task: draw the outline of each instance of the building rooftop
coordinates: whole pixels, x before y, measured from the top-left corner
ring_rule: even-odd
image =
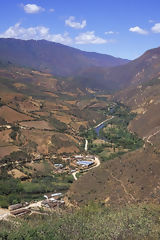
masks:
[[[93,161],[77,161],[78,166],[79,165],[83,165],[88,166],[94,163]]]

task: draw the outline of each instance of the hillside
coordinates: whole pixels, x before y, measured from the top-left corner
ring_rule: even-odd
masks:
[[[157,151],[159,151],[160,150],[159,146],[160,128],[159,121],[160,123],[160,115],[159,111],[160,103],[160,78],[159,73],[157,76],[141,84],[136,87],[130,87],[122,91],[118,92],[115,96],[115,98],[123,103],[127,104],[137,116],[134,120],[130,122],[129,127],[130,130],[137,133],[139,136],[149,142],[156,147]]]
[[[128,129],[131,133],[137,134],[140,138],[144,140],[144,144],[142,148],[131,153],[129,153],[101,164],[99,168],[93,170],[82,177],[72,185],[69,193],[69,197],[73,202],[75,201],[79,204],[85,203],[90,200],[103,201],[107,204],[112,205],[131,203],[146,202],[159,202],[159,161],[160,147],[159,143],[160,137],[160,116],[159,112],[160,102],[160,77],[159,73],[160,55],[160,48],[148,51],[140,58],[124,66],[115,68],[115,70],[122,69],[126,71],[126,80],[128,76],[130,85],[122,90],[115,93],[114,100],[128,106],[132,113],[137,115],[135,118],[129,122]],[[109,140],[110,134],[108,130],[106,136]],[[124,76],[120,70],[119,77]],[[113,129],[114,125],[109,127]],[[127,72],[127,66],[129,67]]]
[[[131,85],[135,86],[144,82],[146,82],[155,77],[159,73],[160,63],[160,47],[153,49],[149,50],[143,54],[143,55],[136,59],[128,63],[121,66],[119,66],[113,67],[108,69],[103,67],[97,67],[95,68],[91,67],[83,71],[79,74],[77,78],[79,83],[84,86],[87,87],[89,86],[93,88],[107,88],[112,90],[125,88]]]
[[[86,52],[70,47],[57,43],[47,41],[43,40],[35,41],[37,40],[28,40],[28,41],[13,39],[0,39],[0,61],[7,62],[11,62],[12,64],[16,64],[22,66],[33,68],[44,72],[51,73],[57,76],[73,76],[73,75],[77,76],[77,73],[89,67],[110,67],[119,65],[127,63],[129,61],[122,59],[113,57],[109,55],[104,54],[100,54],[92,52]]]
[[[159,58],[154,56],[159,53],[157,49],[149,51],[138,59],[123,66],[115,67],[105,71],[117,75],[113,82],[103,82],[103,78],[100,78],[98,83],[94,82],[92,77],[85,83],[85,77],[82,82],[78,77],[76,82],[71,79],[59,78],[49,73],[18,66],[6,61],[1,62],[0,67],[0,160],[1,172],[10,185],[12,180],[9,176],[22,180],[23,197],[26,198],[26,193],[30,192],[29,196],[35,198],[45,191],[45,183],[49,181],[49,186],[46,191],[60,189],[67,190],[73,181],[71,174],[72,165],[62,160],[63,156],[67,157],[84,152],[84,140],[88,139],[88,153],[99,156],[102,163],[100,167],[91,171],[83,176],[71,186],[68,196],[72,202],[85,203],[90,200],[105,201],[110,204],[125,203],[144,201],[157,202],[159,196],[157,191],[159,187],[158,178],[158,161],[160,148],[159,143],[160,130],[159,125],[160,118],[159,111],[159,100],[160,88],[158,68]],[[112,95],[108,95],[104,89],[111,89],[114,85],[114,90],[119,86],[123,85],[126,80],[120,81],[124,73],[130,80],[130,86]],[[52,175],[55,163],[64,163],[65,174],[55,174],[55,180]],[[97,137],[93,127],[104,120],[108,121]],[[5,205],[13,202],[8,193],[0,201]],[[144,68],[143,75],[137,75],[137,66]],[[105,87],[102,91],[94,90],[97,83],[99,88],[105,83]],[[37,43],[49,44],[48,42],[38,41]],[[31,43],[23,40],[22,44]],[[147,184],[147,190],[144,185],[145,180]],[[18,197],[17,192],[15,198],[17,202]],[[130,75],[137,76],[136,80]],[[98,66],[92,74],[97,72]],[[35,186],[39,189],[37,194]],[[155,198],[151,197],[156,192]],[[26,181],[31,181],[30,185]],[[87,180],[88,184],[84,185]]]

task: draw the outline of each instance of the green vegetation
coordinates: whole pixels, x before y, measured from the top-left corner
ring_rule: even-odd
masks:
[[[9,207],[7,206],[11,204],[18,203],[20,201],[21,197],[21,193],[23,190],[22,185],[20,181],[21,180],[15,179],[7,174],[5,170],[4,169],[1,173],[0,178],[0,206],[4,208]]]
[[[63,133],[64,132],[67,130],[67,125],[64,123],[54,118],[50,118],[49,121],[52,126],[58,131]]]
[[[0,164],[6,164],[7,167],[12,166],[16,163],[15,162],[23,163],[30,162],[31,160],[30,156],[25,152],[23,151],[16,151],[18,152],[13,152],[9,155],[7,155],[3,158],[0,160]]]
[[[146,205],[142,204],[138,206],[132,205],[117,209],[113,209],[109,207],[106,207],[95,204],[92,204],[79,210],[75,210],[70,213],[66,213],[64,212],[60,214],[56,213],[52,213],[50,216],[40,215],[34,215],[30,217],[26,217],[25,219],[19,219],[19,222],[16,218],[16,223],[12,222],[5,221],[0,223],[0,239],[5,240],[51,240],[51,239],[56,240],[83,240],[81,239],[90,240],[143,240],[141,239],[150,240],[158,240],[160,236],[160,221],[159,217],[160,211],[160,207],[155,205]]]
[[[65,191],[69,189],[71,183],[73,183],[73,177],[72,175],[62,174],[58,174],[50,176],[45,176],[37,178],[33,178],[31,182],[22,182],[18,179],[15,179],[4,172],[1,177],[0,180],[0,206],[4,208],[8,207],[11,204],[13,204],[24,201],[30,201],[36,199],[40,199],[42,198],[44,193],[58,191]]]
[[[17,126],[12,126],[12,131],[9,135],[13,140],[17,140],[16,139],[19,129],[19,127]]]
[[[102,133],[101,131],[101,136],[102,136],[107,139],[108,142],[113,143],[115,147],[120,147],[120,146],[124,148],[125,149],[134,150],[142,146],[142,140],[138,138],[135,134],[130,133],[127,129],[119,125],[114,125],[113,127],[107,128],[107,127],[103,129]]]
[[[4,125],[8,123],[5,121],[5,118],[4,120],[1,116],[0,119],[0,125]],[[0,108],[2,106],[0,101]]]
[[[160,79],[158,78],[154,78],[150,80],[145,83],[144,82],[142,86],[145,87],[150,86],[159,85],[160,83]]]
[[[87,138],[89,142],[89,152],[92,154],[98,154],[102,161],[104,161],[112,159],[123,154],[127,151],[131,151],[135,150],[139,148],[143,145],[143,141],[136,135],[130,132],[127,128],[130,121],[136,116],[134,113],[130,113],[129,108],[123,105],[124,104],[117,103],[116,105],[109,110],[109,114],[110,114],[115,117],[114,118],[104,124],[104,127],[100,129],[99,133],[99,137],[96,133],[94,129],[91,129],[83,133],[83,137]],[[96,139],[101,139],[104,141],[101,143],[94,143],[95,138]]]

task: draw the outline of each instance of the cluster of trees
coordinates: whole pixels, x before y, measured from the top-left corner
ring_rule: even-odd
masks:
[[[115,127],[109,128],[102,131],[101,135],[106,138],[108,142],[113,143],[114,143],[115,146],[118,147],[120,146],[126,149],[128,149],[133,150],[138,148],[142,146],[143,142],[143,141],[134,134],[131,133],[126,129],[122,127],[116,126]]]
[[[22,184],[21,184],[20,180],[16,179],[15,179],[11,177],[6,174],[6,176],[2,175],[0,179],[0,207],[4,207],[4,208],[8,207],[8,205],[17,203],[21,200],[21,196],[20,195],[23,190]]]
[[[44,193],[58,191],[64,191],[69,189],[70,185],[73,181],[74,180],[72,175],[63,174],[59,174],[52,176],[46,176],[37,178],[33,178],[31,182],[22,182],[18,179],[14,179],[14,178],[10,176],[9,176],[6,172],[1,175],[0,180],[0,207],[4,207],[5,208],[12,204],[14,204],[22,201],[26,201],[34,199],[41,198],[42,197]]]
[[[62,132],[62,133],[66,131],[68,127],[67,126],[66,124],[60,121],[55,118],[50,118],[49,121],[50,123],[57,131]]]
[[[16,162],[22,162],[20,163],[30,162],[31,160],[31,158],[26,152],[22,151],[16,151],[18,152],[13,152],[9,155],[7,155],[0,160],[0,164],[5,164],[9,165],[10,164],[14,164]]]
[[[16,140],[17,135],[19,131],[19,126],[12,126],[12,132],[8,135],[14,140]]]

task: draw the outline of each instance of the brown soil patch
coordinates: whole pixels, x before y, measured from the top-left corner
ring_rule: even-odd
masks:
[[[9,92],[11,91],[7,92],[6,90],[4,91],[0,90],[0,96],[2,100],[6,103],[12,102],[13,101],[14,102],[15,101],[15,97],[19,97],[17,98],[22,97],[23,97],[23,95],[19,93]]]
[[[137,116],[134,120],[130,122],[129,127],[129,128],[132,132],[136,132],[139,136],[144,137],[148,135],[153,132],[155,128],[160,126],[160,113],[159,108],[160,110],[160,104],[152,104],[147,111],[143,114]]]
[[[28,100],[25,100],[27,101],[23,101],[21,102],[19,101],[18,103],[21,110],[22,111],[25,113],[33,111],[39,111],[40,109],[40,104],[41,103],[32,101]]]
[[[94,144],[98,145],[105,144],[105,141],[101,139],[97,139],[93,141],[93,145]]]
[[[34,112],[34,114],[41,116],[48,117],[50,114],[47,112]]]
[[[0,146],[4,146],[4,144],[9,144],[7,143],[14,141],[10,138],[9,134],[13,131],[11,130],[3,130],[5,131],[0,131]]]
[[[28,163],[25,165],[32,168],[28,171],[33,175],[36,173],[41,174],[43,174],[41,175],[49,173],[52,171],[53,167],[54,168],[52,163],[46,160],[44,161],[42,161],[38,163],[39,162],[29,163]]]
[[[15,151],[17,151],[20,149],[16,146],[8,146],[4,147],[0,147],[0,158],[2,158],[7,155],[11,155],[9,154]]]
[[[8,172],[8,174],[10,174],[15,178],[20,178],[27,177],[27,175],[26,175],[22,172],[17,169],[14,169]]]
[[[76,93],[68,92],[62,92],[62,94],[74,97],[78,96],[77,95]]]
[[[15,83],[13,84],[17,89],[21,90],[19,89],[26,89],[28,87],[24,84],[20,83]]]
[[[18,112],[6,106],[2,106],[0,109],[0,116],[5,119],[8,123],[12,123],[17,121],[32,120],[34,119],[24,114]]]
[[[81,125],[87,128],[88,122],[87,121],[83,121],[81,122],[73,122],[71,123],[71,127],[75,129],[77,131],[78,131]]]
[[[51,92],[46,92],[44,93],[52,97],[56,97],[57,98],[59,96]]]
[[[37,152],[41,153],[42,154],[48,154],[49,148],[51,145],[51,138],[54,133],[52,132],[47,132],[39,130],[38,130],[32,129],[34,130],[22,130],[21,140],[24,146],[28,144],[30,140],[33,142],[34,142],[38,145],[37,148]]]
[[[54,117],[58,120],[67,124],[69,124],[72,120],[72,116],[68,115],[54,115]]]
[[[78,153],[79,151],[79,149],[75,146],[72,146],[68,147],[63,147],[59,149],[58,149],[57,153],[58,151],[58,154],[67,153]]]
[[[76,105],[77,103],[77,101],[66,101],[66,103],[69,103],[71,105]]]
[[[44,121],[31,121],[27,122],[21,122],[20,125],[28,128],[43,129],[41,130],[45,129],[52,130],[53,129],[49,124],[48,122]]]

